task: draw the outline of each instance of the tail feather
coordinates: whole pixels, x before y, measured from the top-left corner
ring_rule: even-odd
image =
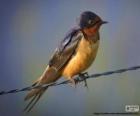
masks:
[[[44,88],[39,88],[31,90],[26,96],[24,100],[27,101],[31,99],[31,100],[25,108],[25,109],[23,110],[28,112],[32,110],[32,109],[43,94],[48,87]],[[48,84],[52,82],[55,82],[58,78],[59,80],[60,74],[58,74],[55,72],[57,71],[53,69],[55,68],[51,68],[47,67],[47,68],[43,74],[32,86],[43,84]]]
[[[31,106],[34,100],[35,100],[37,96],[38,95],[34,96],[25,108],[24,110],[25,112],[29,112],[30,110],[28,109],[31,109]]]
[[[45,92],[46,88],[35,94],[37,94],[31,97],[32,98],[31,101],[28,103],[28,105],[25,107],[24,111],[29,112],[32,110],[32,109],[36,104],[45,91]],[[28,100],[27,98],[26,100]],[[33,97],[33,98],[32,97]]]
[[[30,99],[35,95],[39,93],[41,89],[34,89],[32,90],[28,93],[24,99],[26,101]]]

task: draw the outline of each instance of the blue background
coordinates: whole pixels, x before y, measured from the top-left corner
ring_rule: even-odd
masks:
[[[132,66],[140,64],[140,53],[139,51],[140,47],[139,43],[140,43],[140,0],[0,0],[0,90],[7,90],[25,87],[29,85],[41,75],[45,68],[54,50],[58,44],[63,38],[69,29],[76,25],[76,21],[81,12],[88,10],[95,12],[104,20],[110,22],[106,25],[103,25],[100,30],[101,42],[97,57],[93,65],[88,71],[90,74]],[[85,89],[82,83],[78,85],[76,89],[68,85],[64,85],[50,88],[43,96],[32,112],[28,114],[30,116],[73,116],[92,116],[94,112],[125,112],[125,105],[131,104],[136,105],[134,104],[140,105],[140,77],[139,79],[140,71],[133,71],[125,73],[113,75],[106,78],[103,77],[95,79],[88,79],[89,90]],[[23,100],[27,92],[22,92],[20,93],[12,94],[0,96],[0,116],[8,116],[12,115],[18,116],[27,115],[22,111],[26,104]]]

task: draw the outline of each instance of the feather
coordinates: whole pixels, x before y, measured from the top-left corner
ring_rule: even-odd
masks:
[[[32,86],[38,85],[47,84],[54,82],[60,78],[62,74],[62,72],[67,63],[70,61],[71,57],[75,54],[76,50],[77,47],[80,40],[81,40],[82,36],[83,35],[81,31],[75,30],[74,30],[61,42],[61,46],[59,46],[57,50],[56,50],[49,63],[49,64],[46,69],[42,75]],[[25,100],[26,101],[31,100],[28,104],[24,110],[25,111],[29,112],[34,106],[43,94],[47,88],[47,87],[45,88],[37,88],[32,90],[26,95]]]
[[[31,99],[31,100],[25,108],[24,111],[28,111],[27,112],[31,111],[31,110],[35,105],[40,98],[47,89],[48,87],[44,88],[39,88],[31,90],[26,96],[24,100],[27,101]],[[61,76],[57,74],[56,71],[55,69],[54,71],[54,68],[47,67],[47,68],[43,74],[33,85],[36,86],[34,85],[48,84],[56,81],[56,80]]]

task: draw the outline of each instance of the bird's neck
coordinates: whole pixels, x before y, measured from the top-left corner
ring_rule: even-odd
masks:
[[[83,31],[82,31],[85,39],[89,40],[87,41],[91,41],[95,43],[96,43],[96,41],[100,39],[99,35],[99,31],[96,31],[94,34],[90,35],[87,34]]]

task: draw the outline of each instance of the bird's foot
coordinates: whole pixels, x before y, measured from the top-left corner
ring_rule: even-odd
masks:
[[[72,87],[76,88],[77,81],[75,79],[71,78],[69,79],[72,84]]]
[[[88,72],[84,72],[86,73],[80,73],[78,78],[80,79],[78,80],[83,80],[84,81],[84,85],[87,89],[88,87],[88,85],[86,80],[89,75],[88,76]]]

